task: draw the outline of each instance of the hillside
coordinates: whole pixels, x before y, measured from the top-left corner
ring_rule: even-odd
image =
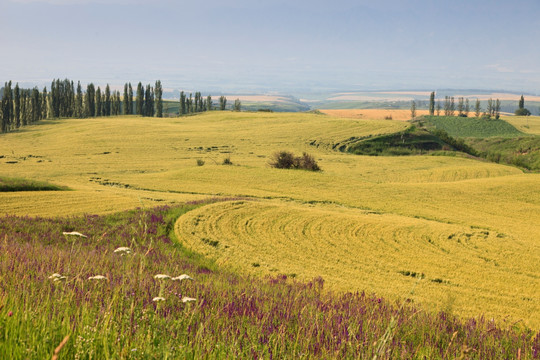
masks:
[[[205,206],[180,218],[176,228],[183,244],[214,258],[220,263],[259,275],[293,274],[297,280],[311,280],[314,274],[322,276],[328,289],[374,292],[394,300],[404,296],[416,280],[412,273],[425,275],[411,300],[433,311],[448,308],[460,316],[486,316],[501,319],[507,317],[533,327],[540,327],[538,283],[539,246],[535,234],[540,233],[540,199],[537,190],[539,174],[523,174],[518,168],[464,158],[437,156],[391,157],[360,156],[336,151],[331,145],[353,138],[374,138],[404,131],[411,125],[400,121],[335,118],[319,114],[210,112],[194,116],[163,119],[132,117],[53,120],[1,136],[0,175],[46,181],[74,190],[0,193],[0,213],[48,216],[108,212],[215,197],[240,197],[253,200],[246,203]],[[273,169],[268,164],[270,155],[281,149],[314,154],[323,171],[316,173],[294,170]],[[275,258],[267,256],[287,250],[287,256]],[[241,247],[231,234],[247,240]],[[325,254],[315,266],[314,254]],[[222,165],[224,158],[230,158],[232,165]],[[337,259],[328,249],[336,249]],[[221,213],[220,222],[214,219]],[[205,161],[198,167],[197,160]]]

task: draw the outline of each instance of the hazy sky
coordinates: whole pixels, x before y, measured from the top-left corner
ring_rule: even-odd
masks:
[[[540,93],[540,0],[331,0],[215,0],[195,1],[173,0],[0,0],[0,81],[10,80],[42,84],[59,77],[87,82],[121,84],[127,81],[150,82],[160,78],[166,88],[235,91],[275,91],[283,93],[325,90],[475,88],[480,89],[502,89]]]

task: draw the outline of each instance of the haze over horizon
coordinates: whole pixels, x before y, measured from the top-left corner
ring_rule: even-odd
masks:
[[[401,1],[397,0],[365,1],[338,0],[331,3],[322,0],[292,1],[209,0],[200,5],[191,1],[157,0],[153,2],[138,0],[0,0],[0,38],[4,52],[0,64],[0,80],[32,85],[48,85],[53,78],[68,78],[86,83],[120,85],[128,81],[152,82],[160,78],[165,88],[213,91],[300,93],[348,90],[417,89],[497,89],[540,94],[540,48],[533,42],[540,36],[540,3],[536,0],[495,1],[481,0],[443,2],[426,0]]]

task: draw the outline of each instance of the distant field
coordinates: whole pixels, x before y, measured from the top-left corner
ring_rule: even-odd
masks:
[[[372,119],[383,120],[389,118],[392,120],[407,121],[411,119],[411,110],[383,109],[323,109],[319,111],[332,116],[347,118],[360,119]],[[429,114],[429,110],[417,110],[417,116],[425,115]]]
[[[308,113],[240,113],[215,111],[181,118],[153,118],[127,117],[46,121],[0,137],[0,175],[6,177],[19,177],[67,186],[74,191],[0,193],[0,213],[49,216],[91,213],[108,213],[120,210],[215,197],[242,197],[253,201],[205,206],[180,218],[177,227],[181,242],[216,257],[221,262],[258,274],[295,274],[298,279],[309,279],[316,273],[326,279],[329,287],[343,290],[368,289],[395,299],[406,296],[415,281],[412,272],[426,275],[412,299],[431,309],[447,308],[460,315],[477,316],[482,313],[497,319],[523,320],[526,325],[540,329],[540,279],[539,260],[540,207],[539,174],[524,174],[518,168],[464,158],[440,156],[378,157],[359,156],[335,151],[332,146],[352,138],[366,138],[403,131],[410,123],[394,120],[354,119]],[[273,169],[268,165],[270,156],[277,150],[313,153],[322,169],[321,173]],[[269,249],[287,254],[275,257]],[[224,158],[230,158],[232,165],[222,165]],[[315,256],[322,254],[319,268]]]

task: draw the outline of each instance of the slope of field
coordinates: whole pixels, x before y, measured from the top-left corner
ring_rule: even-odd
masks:
[[[451,310],[454,306],[462,314],[470,316],[481,313],[491,317],[498,313],[511,310],[523,318],[531,318],[536,310],[537,289],[540,283],[535,274],[540,258],[539,252],[523,258],[522,253],[530,249],[509,236],[492,230],[388,214],[379,214],[340,207],[302,206],[279,203],[235,201],[199,209],[182,216],[176,224],[176,233],[191,248],[214,258],[220,263],[261,274],[283,273],[304,279],[310,279],[322,274],[331,286],[340,290],[365,290],[386,296],[406,295],[418,278],[424,279],[415,289],[413,300],[431,305],[438,310]]]
[[[520,132],[531,134],[540,135],[540,116],[503,116],[502,119],[517,128]]]
[[[0,136],[0,175],[46,181],[73,189],[67,192],[34,192],[0,193],[0,213],[10,213],[51,216],[68,214],[103,213],[137,207],[214,197],[246,197],[277,202],[270,215],[282,212],[293,223],[312,211],[307,219],[336,219],[336,238],[354,246],[354,238],[348,237],[349,229],[365,225],[374,229],[361,234],[372,247],[380,237],[380,252],[411,257],[411,253],[393,243],[392,238],[417,246],[423,235],[438,240],[455,233],[471,235],[472,247],[477,246],[487,266],[472,265],[478,279],[491,279],[493,258],[501,265],[501,278],[515,286],[514,300],[508,300],[508,287],[496,285],[480,287],[467,277],[455,275],[445,266],[447,272],[433,273],[427,253],[406,267],[405,259],[398,261],[402,269],[387,266],[385,271],[424,272],[429,281],[439,279],[461,284],[460,291],[436,292],[430,283],[427,292],[419,294],[418,301],[434,307],[442,307],[447,299],[453,299],[453,310],[458,314],[488,313],[497,318],[521,319],[530,326],[540,326],[538,289],[539,269],[531,265],[540,251],[537,235],[540,231],[540,175],[524,174],[517,168],[463,158],[436,156],[394,157],[368,157],[336,152],[331,145],[353,138],[366,138],[405,130],[411,125],[401,121],[349,119],[314,114],[210,112],[195,116],[162,119],[131,117],[54,120]],[[330,287],[344,289],[346,283],[333,276],[335,272],[382,280],[373,266],[357,272],[325,264],[314,271],[314,260],[305,257],[311,272],[301,272],[285,261],[271,265],[281,272],[294,273],[301,277],[318,272]],[[306,151],[314,155],[323,171],[313,172],[273,169],[268,164],[269,156],[277,150]],[[366,288],[383,291],[391,298],[404,297],[403,290],[411,285],[411,277],[397,272],[394,292],[382,282],[358,282],[350,289]],[[261,221],[260,240],[282,237],[279,226],[267,228]],[[476,235],[480,230],[489,232],[488,241],[499,241],[496,249],[477,243]],[[498,258],[505,253],[509,259],[517,259],[516,253],[521,254],[521,271]],[[478,261],[468,247],[462,254],[464,262],[474,264]],[[471,306],[466,302],[474,288],[478,297]],[[218,208],[203,208],[209,220]],[[252,208],[255,217],[266,216],[257,208]],[[378,213],[377,217],[370,217],[358,209]],[[323,240],[313,233],[313,246]],[[261,260],[249,260],[260,263],[260,271],[267,269]],[[230,158],[232,165],[222,165],[224,158]],[[458,254],[458,244],[448,248]],[[210,242],[222,240],[204,235]],[[372,222],[373,218],[380,219],[380,227]],[[302,249],[309,240],[301,237]],[[197,166],[197,160],[205,161],[203,166]],[[299,234],[295,224],[291,233]],[[330,227],[326,222],[321,231]],[[213,219],[203,226],[211,226]]]

